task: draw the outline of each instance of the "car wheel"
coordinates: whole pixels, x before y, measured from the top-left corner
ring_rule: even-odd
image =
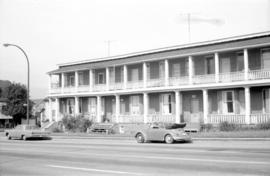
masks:
[[[22,138],[24,141],[28,139],[27,138],[24,134],[22,137]]]
[[[165,142],[168,144],[172,144],[174,141],[173,137],[171,137],[173,136],[169,134],[165,136]]]
[[[9,140],[11,140],[12,139],[10,135],[8,133],[7,138]]]
[[[144,143],[145,141],[143,134],[140,133],[136,135],[136,139],[138,143]]]

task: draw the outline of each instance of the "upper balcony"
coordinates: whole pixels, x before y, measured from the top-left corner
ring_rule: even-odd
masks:
[[[270,47],[265,47],[263,48],[256,48],[230,51],[226,52],[212,53],[205,55],[199,55],[179,58],[160,60],[135,64],[124,65],[102,68],[77,71],[53,74],[50,80],[50,93],[53,94],[67,93],[107,91],[125,90],[158,87],[168,87],[166,88],[193,85],[214,84],[238,82],[270,79]]]

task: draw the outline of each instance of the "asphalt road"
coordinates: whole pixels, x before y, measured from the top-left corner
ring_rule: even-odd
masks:
[[[72,175],[78,176],[81,175],[160,175],[212,175],[216,176],[221,175],[270,175],[270,141],[195,141],[192,143],[180,143],[172,144],[154,143],[138,144],[132,140],[107,139],[97,138],[89,139],[61,138],[57,137],[52,140],[35,140],[27,141],[15,140],[7,141],[4,137],[0,137],[0,176],[12,175],[17,176],[21,175],[30,176],[48,175],[52,176],[63,175],[67,176]]]

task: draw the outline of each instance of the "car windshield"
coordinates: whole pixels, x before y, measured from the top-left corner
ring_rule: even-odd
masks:
[[[25,130],[35,130],[40,128],[37,126],[25,126]]]

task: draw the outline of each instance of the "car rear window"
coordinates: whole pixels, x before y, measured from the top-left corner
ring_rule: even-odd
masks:
[[[165,125],[164,123],[165,129],[171,129],[184,128],[186,125],[186,123],[179,123],[181,124],[173,123],[166,123]]]

